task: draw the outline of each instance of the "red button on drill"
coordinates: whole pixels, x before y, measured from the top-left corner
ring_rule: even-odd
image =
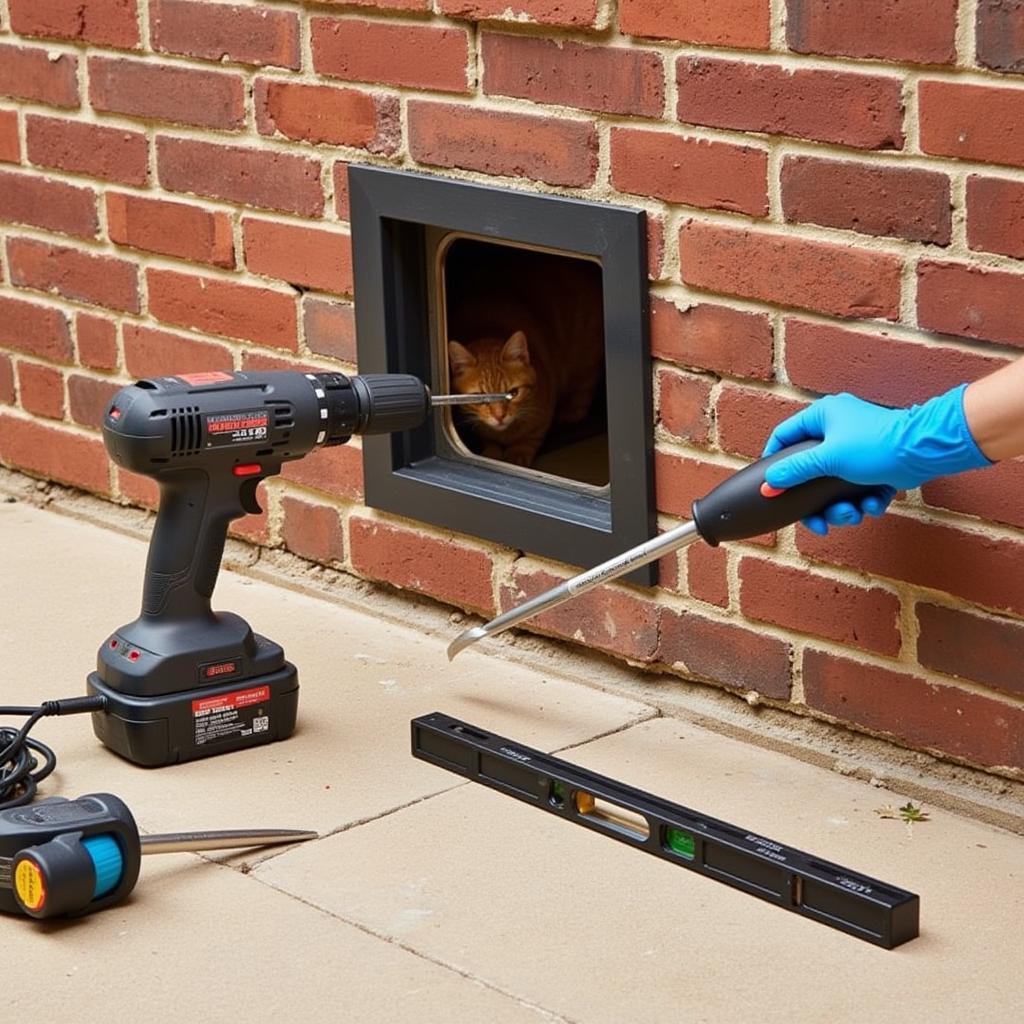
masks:
[[[785,489],[774,488],[766,482],[761,484],[760,492],[763,497],[771,499],[779,496],[785,493]]]
[[[243,464],[235,466],[233,470],[234,475],[239,476],[248,476],[258,474],[262,472],[262,468],[260,464]]]

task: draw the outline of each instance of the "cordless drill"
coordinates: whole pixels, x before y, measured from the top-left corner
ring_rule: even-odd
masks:
[[[159,509],[147,560],[141,615],[109,636],[99,651],[97,670],[88,676],[88,692],[106,697],[106,709],[93,714],[94,732],[104,744],[131,761],[150,767],[185,761],[287,738],[294,730],[298,692],[297,673],[279,645],[259,635],[237,614],[211,611],[211,601],[230,521],[260,511],[255,488],[264,479],[280,472],[283,462],[299,459],[315,449],[343,444],[354,434],[378,434],[413,428],[424,422],[431,408],[430,391],[417,377],[399,374],[361,375],[280,371],[256,373],[211,372],[144,379],[116,393],[101,424],[106,448],[117,465],[157,480],[160,490]]]

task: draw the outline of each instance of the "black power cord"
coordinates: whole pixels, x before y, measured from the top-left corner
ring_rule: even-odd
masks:
[[[0,727],[0,811],[30,803],[35,796],[38,786],[56,767],[56,755],[49,746],[27,735],[41,718],[54,715],[66,715],[103,711],[106,706],[106,697],[90,696],[47,701],[37,707],[0,706],[0,716],[23,715],[29,717],[20,729]]]

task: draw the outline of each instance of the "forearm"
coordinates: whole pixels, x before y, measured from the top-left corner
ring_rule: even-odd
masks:
[[[1024,455],[1024,357],[971,384],[964,394],[964,411],[968,425],[978,445],[987,457],[994,461]]]

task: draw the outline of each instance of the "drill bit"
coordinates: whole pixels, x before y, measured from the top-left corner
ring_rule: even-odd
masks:
[[[490,394],[463,394],[431,395],[430,402],[432,407],[469,405],[474,404],[485,404],[502,401],[507,401],[511,399],[511,393],[494,393]]]

